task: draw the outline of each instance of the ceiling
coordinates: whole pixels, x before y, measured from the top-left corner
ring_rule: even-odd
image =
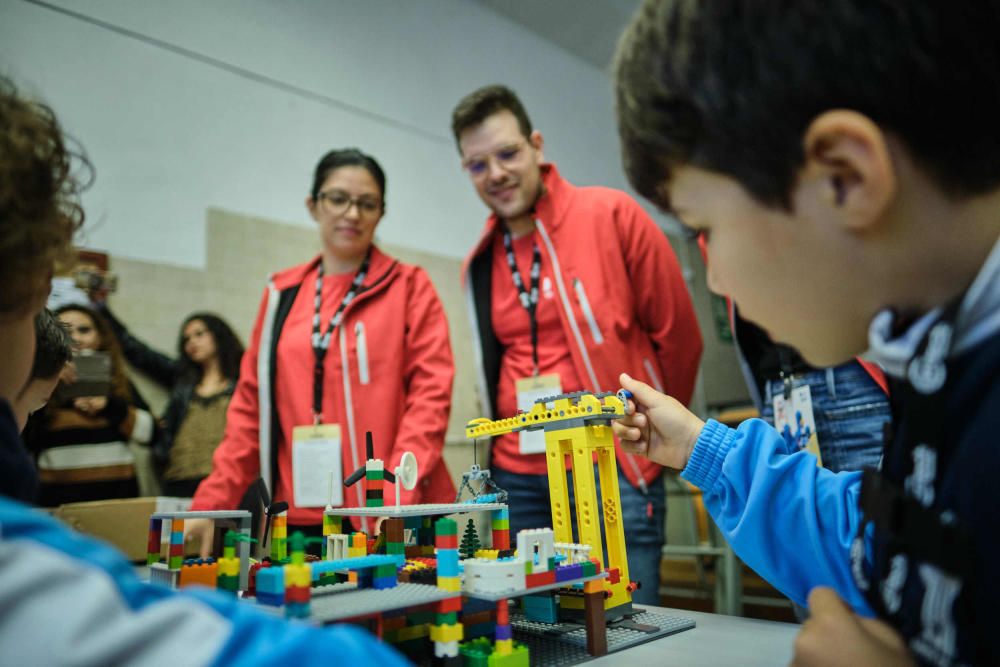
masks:
[[[481,4],[573,54],[596,67],[608,71],[619,36],[640,4],[640,0],[476,0]]]

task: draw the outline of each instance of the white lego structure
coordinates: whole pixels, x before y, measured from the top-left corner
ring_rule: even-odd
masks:
[[[350,536],[347,534],[331,534],[327,536],[327,560],[342,560],[348,558],[348,553]]]
[[[520,561],[532,562],[532,572],[536,573],[548,571],[549,559],[555,556],[554,531],[550,528],[542,528],[538,529],[527,529],[519,531],[517,535],[517,554]]]
[[[462,561],[464,572],[463,590],[472,593],[499,593],[524,590],[526,584],[524,560],[518,559],[497,560],[482,558],[474,558]]]
[[[587,562],[590,558],[591,545],[573,543],[557,542],[554,545],[557,556],[561,555],[565,557],[565,561],[561,564],[566,565]]]

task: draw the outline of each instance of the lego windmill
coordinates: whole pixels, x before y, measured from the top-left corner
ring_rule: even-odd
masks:
[[[366,463],[357,469],[344,480],[345,487],[350,487],[364,477],[366,482],[366,498],[365,507],[384,507],[383,490],[383,482],[387,480],[395,484],[396,480],[395,474],[385,469],[384,460],[375,458],[371,431],[366,431]]]

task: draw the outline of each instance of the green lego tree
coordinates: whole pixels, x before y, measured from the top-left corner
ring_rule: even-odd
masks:
[[[469,518],[468,522],[459,547],[459,551],[462,558],[465,559],[474,557],[476,551],[482,548],[482,545],[477,534],[473,519]]]

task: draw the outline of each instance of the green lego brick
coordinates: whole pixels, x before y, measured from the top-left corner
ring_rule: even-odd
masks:
[[[374,569],[374,575],[377,579],[379,577],[396,576],[397,572],[396,566],[392,564],[387,565],[377,566]]]
[[[493,530],[509,530],[509,519],[493,519],[491,523]]]
[[[401,543],[386,543],[386,555],[405,555],[405,544]]]
[[[454,625],[458,623],[457,616],[457,612],[450,612],[446,613],[437,613],[435,617],[435,625]]]
[[[366,501],[366,507],[380,507],[384,506],[384,499],[380,498],[367,498]]]
[[[457,524],[454,520],[445,518],[446,519],[439,519],[435,524],[435,535],[457,535]]]
[[[597,574],[596,566],[593,562],[589,561],[582,563],[582,572],[583,576],[593,576]]]
[[[384,480],[384,470],[366,470],[366,479],[371,480]]]
[[[515,643],[511,654],[505,655],[500,655],[494,652],[489,656],[488,660],[487,667],[529,667],[529,650],[525,645]]]
[[[461,643],[459,647],[460,654],[463,658],[463,663],[465,667],[488,667],[489,656],[492,651],[492,645],[490,640],[484,636],[470,641]]]

